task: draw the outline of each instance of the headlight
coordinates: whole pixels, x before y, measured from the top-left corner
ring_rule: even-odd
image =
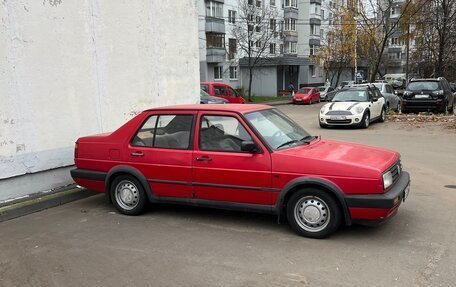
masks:
[[[326,108],[327,107],[323,106],[320,111],[320,114],[324,114],[324,113],[326,109]]]
[[[392,175],[390,171],[389,171],[383,174],[383,183],[384,189],[386,189],[393,183],[393,179]]]
[[[357,108],[356,106],[356,110],[355,108],[356,113],[360,114],[361,113],[364,111],[364,108],[360,106],[358,106]]]

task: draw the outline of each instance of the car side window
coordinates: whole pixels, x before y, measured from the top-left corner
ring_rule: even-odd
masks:
[[[376,95],[372,90],[368,90],[368,94],[369,100],[372,100],[378,97]]]
[[[234,89],[230,88],[229,89],[231,98],[232,97],[237,97],[238,95],[236,91]]]
[[[232,116],[220,116],[206,115],[201,118],[199,146],[200,150],[215,151],[237,152],[241,152],[241,145],[242,141],[253,141],[250,135],[244,127],[238,120],[238,119]]]
[[[225,96],[227,95],[227,91],[225,86],[214,86],[214,92],[216,96]]]
[[[189,149],[190,144],[191,133],[194,115],[160,115],[158,116],[154,115],[147,120],[135,136],[131,144],[134,146],[142,146],[159,148],[182,149]]]

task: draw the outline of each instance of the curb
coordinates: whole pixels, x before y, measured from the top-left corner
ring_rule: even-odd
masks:
[[[86,198],[100,193],[76,187],[76,185],[71,186],[62,188],[50,193],[42,193],[16,201],[4,206],[0,206],[0,222],[2,222],[26,215],[61,205],[74,201]]]
[[[279,101],[275,102],[264,102],[259,104],[263,104],[271,106],[275,106],[286,105],[293,103],[290,101]]]

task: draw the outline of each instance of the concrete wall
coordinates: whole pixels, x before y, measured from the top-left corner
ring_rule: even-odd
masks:
[[[165,1],[53,0],[6,0],[1,2],[0,15],[2,22],[0,33],[0,201],[39,191],[58,182],[63,183],[69,180],[67,173],[57,178],[48,175],[49,182],[38,182],[34,191],[29,188],[17,190],[12,195],[5,190],[24,179],[11,180],[25,175],[72,165],[74,141],[80,136],[113,130],[145,108],[172,104],[198,103],[199,91],[198,19],[195,0]]]

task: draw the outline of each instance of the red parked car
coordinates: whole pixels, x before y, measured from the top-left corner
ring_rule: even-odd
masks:
[[[71,171],[72,178],[81,186],[101,192],[106,192],[107,197],[122,214],[135,215],[141,213],[147,203],[171,203],[276,214],[280,219],[286,217],[292,229],[301,235],[316,238],[323,238],[336,231],[341,224],[350,225],[354,223],[377,224],[395,215],[400,205],[406,198],[410,189],[410,178],[408,173],[402,170],[399,153],[389,150],[352,143],[335,141],[312,136],[280,111],[265,105],[188,105],[164,107],[147,110],[136,116],[114,132],[79,138],[76,143],[75,154],[76,169]]]
[[[245,102],[244,98],[240,96],[240,94],[235,90],[227,84],[219,82],[201,82],[200,84],[200,88],[210,95],[216,97],[220,97],[229,101],[229,103],[239,103],[244,104]]]
[[[302,88],[298,90],[298,92],[294,94],[293,101],[294,104],[310,104],[318,102],[320,102],[320,92],[317,88],[307,87],[306,88]]]

